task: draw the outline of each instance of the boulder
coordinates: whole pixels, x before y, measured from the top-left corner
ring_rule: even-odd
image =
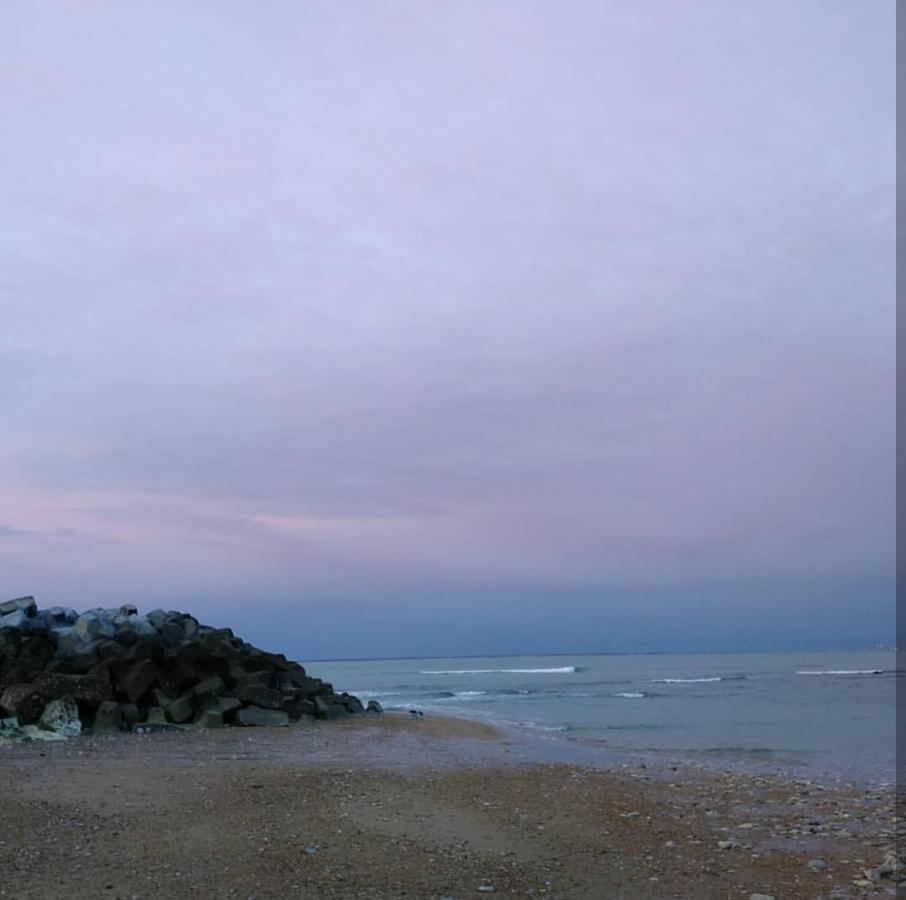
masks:
[[[284,726],[289,724],[289,718],[285,712],[279,710],[265,709],[255,706],[251,706],[241,709],[236,715],[236,722],[241,725],[246,726]]]
[[[74,624],[73,629],[75,640],[92,641],[104,635],[108,630],[103,620],[96,613],[85,613],[78,618]]]
[[[33,596],[25,596],[19,598],[13,599],[0,604],[0,617],[18,611],[22,612],[29,618],[34,616],[37,611],[37,605]]]
[[[379,701],[373,699],[368,701],[366,709],[366,712],[371,713],[383,713],[383,708]]]
[[[0,711],[17,718],[20,724],[37,723],[46,704],[46,700],[39,688],[29,683],[18,683],[6,688],[0,696]]]
[[[16,609],[4,614],[0,615],[0,628],[14,628],[18,629],[23,627],[27,619],[25,612],[21,610]]]
[[[170,702],[165,708],[166,715],[169,721],[174,723],[181,724],[185,723],[191,720],[195,710],[193,701],[190,696],[184,696]]]
[[[179,725],[189,721],[195,713],[195,705],[192,701],[192,697],[180,697],[175,700],[171,700],[166,706],[165,711],[169,720]]]
[[[292,721],[296,721],[304,717],[314,717],[316,714],[316,708],[314,702],[306,699],[289,699],[284,702],[283,709]]]
[[[141,712],[138,706],[133,703],[122,703],[120,708],[123,726],[131,731],[141,720]]]
[[[119,689],[131,702],[136,702],[152,688],[159,676],[159,670],[157,664],[152,659],[145,659],[132,665],[121,663],[117,663],[112,670]]]
[[[236,691],[236,695],[242,702],[268,709],[279,710],[283,709],[284,698],[282,692],[259,684],[244,685]]]
[[[168,725],[169,723],[165,711],[160,707],[150,707],[147,712],[145,723],[151,725]]]
[[[199,696],[210,694],[217,695],[223,693],[225,686],[223,679],[218,676],[212,676],[198,683],[192,690],[192,695]]]
[[[39,726],[46,730],[52,731],[67,737],[71,737],[81,734],[82,727],[77,704],[71,696],[66,695],[62,698],[50,701],[44,708],[39,721]]]
[[[223,715],[219,711],[211,710],[204,710],[198,716],[196,723],[199,727],[206,728],[214,728],[223,726]]]
[[[330,720],[345,718],[351,714],[349,710],[344,705],[334,702],[326,702],[321,696],[315,696],[314,701],[316,718]]]
[[[92,729],[94,733],[102,733],[117,732],[121,730],[122,724],[122,713],[119,704],[111,700],[105,700],[98,708],[94,718]]]

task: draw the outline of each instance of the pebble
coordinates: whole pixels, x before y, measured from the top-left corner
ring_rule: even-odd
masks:
[[[816,871],[825,871],[828,867],[827,863],[822,859],[816,859],[808,860],[808,866],[811,870]]]
[[[491,893],[495,892],[495,887],[491,885],[481,885],[476,889],[480,893]]]
[[[751,893],[749,899],[750,900],[775,900],[774,896],[760,893]]]

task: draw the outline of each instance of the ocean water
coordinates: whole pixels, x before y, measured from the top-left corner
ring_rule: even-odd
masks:
[[[597,752],[603,761],[617,753],[645,759],[787,772],[804,776],[829,775],[866,782],[893,782],[895,774],[895,652],[875,651],[662,655],[599,655],[324,661],[311,664],[312,673],[366,700],[376,698],[384,707],[482,719]]]

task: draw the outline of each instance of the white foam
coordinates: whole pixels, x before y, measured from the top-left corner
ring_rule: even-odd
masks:
[[[797,670],[795,674],[802,675],[878,675],[883,674],[883,670],[875,669],[870,670]]]
[[[630,699],[644,698],[645,694],[641,692],[622,692],[613,696]]]
[[[514,668],[512,669],[484,669],[462,670],[426,670],[418,673],[424,675],[458,675],[481,674],[565,674],[576,672],[576,666],[564,666],[566,667],[547,668],[525,669]]]
[[[705,677],[701,678],[675,678],[653,679],[654,683],[674,684],[689,683],[699,683],[718,682],[722,680],[720,677]]]

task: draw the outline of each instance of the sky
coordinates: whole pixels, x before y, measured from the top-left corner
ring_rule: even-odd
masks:
[[[508,653],[857,647],[894,641],[895,529],[894,0],[687,0],[373,2],[119,2],[6,0],[0,17],[0,595],[34,594],[41,605],[172,607],[299,658]]]

